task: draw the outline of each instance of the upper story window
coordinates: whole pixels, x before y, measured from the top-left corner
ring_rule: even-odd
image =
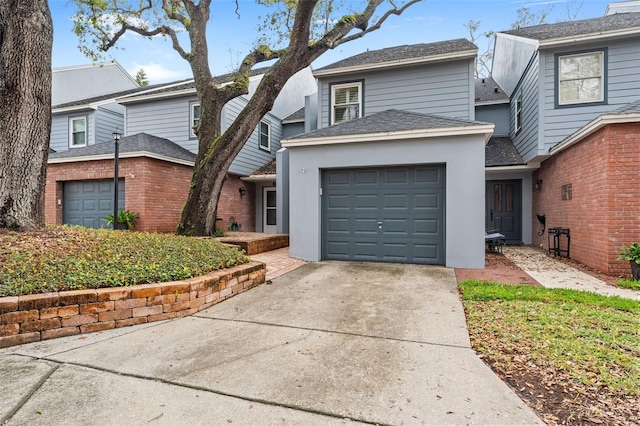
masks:
[[[69,148],[79,147],[83,147],[87,145],[87,136],[86,121],[86,117],[70,117],[69,120]]]
[[[261,121],[259,127],[259,148],[270,152],[270,127],[269,123],[265,121]]]
[[[362,116],[362,82],[358,82],[354,83],[350,83],[331,85],[331,97],[332,101],[331,110],[331,124],[339,123],[359,118]]]
[[[200,120],[201,110],[200,104],[195,102],[190,104],[190,138],[196,138],[197,136],[195,132],[195,129],[199,123]]]
[[[557,94],[558,106],[590,103],[605,102],[605,51],[593,51],[583,53],[557,56]]]
[[[522,96],[523,95],[519,94],[515,101],[514,118],[514,129],[516,134],[521,130],[522,124]]]

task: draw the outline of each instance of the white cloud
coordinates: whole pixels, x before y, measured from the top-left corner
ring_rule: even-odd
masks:
[[[186,63],[183,68],[175,69],[170,69],[161,64],[150,62],[143,64],[139,64],[134,62],[133,66],[127,70],[133,77],[138,71],[143,68],[150,84],[160,83],[183,79],[192,78],[191,73]]]

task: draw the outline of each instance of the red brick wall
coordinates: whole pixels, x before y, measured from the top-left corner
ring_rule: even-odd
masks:
[[[119,177],[125,179],[125,208],[140,214],[135,230],[153,232],[175,232],[182,208],[186,200],[193,171],[192,167],[144,157],[121,159],[119,165]],[[113,160],[98,160],[48,164],[45,198],[45,214],[46,222],[52,224],[61,224],[63,220],[62,205],[57,205],[57,200],[63,197],[63,185],[64,181],[107,179],[113,179]],[[230,174],[223,188],[218,211],[218,217],[224,219],[217,222],[219,228],[227,229],[230,217],[235,217],[236,221],[242,225],[242,230],[255,231],[255,187],[253,183],[241,181],[238,176]],[[241,186],[247,188],[247,192],[242,198],[238,190]]]
[[[640,240],[640,153],[640,123],[608,125],[574,145],[546,160],[533,175],[533,181],[542,180],[542,188],[533,191],[534,229],[539,229],[535,213],[545,214],[547,227],[562,227],[571,229],[571,257],[581,263],[607,273],[617,275],[629,275],[629,263],[618,261],[617,257],[620,247]],[[572,184],[572,200],[561,200],[561,186]],[[547,249],[547,234],[539,236],[534,233],[533,242],[537,245],[541,244]]]

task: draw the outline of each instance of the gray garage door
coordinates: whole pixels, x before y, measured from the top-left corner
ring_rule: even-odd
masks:
[[[412,166],[406,167],[324,170],[322,177],[322,259],[392,262],[430,264],[444,264],[445,166]]]
[[[105,217],[113,212],[113,190],[114,184],[113,180],[89,180],[87,181],[73,181],[65,182],[63,188],[63,223],[73,225],[78,225],[93,228],[100,228],[106,226]],[[119,179],[118,202],[118,209],[124,208],[125,192],[124,179]]]

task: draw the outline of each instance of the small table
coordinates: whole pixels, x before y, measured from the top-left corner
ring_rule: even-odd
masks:
[[[505,235],[498,232],[493,232],[489,233],[485,233],[485,242],[488,252],[498,252],[502,253],[502,247],[505,245],[506,241]]]

